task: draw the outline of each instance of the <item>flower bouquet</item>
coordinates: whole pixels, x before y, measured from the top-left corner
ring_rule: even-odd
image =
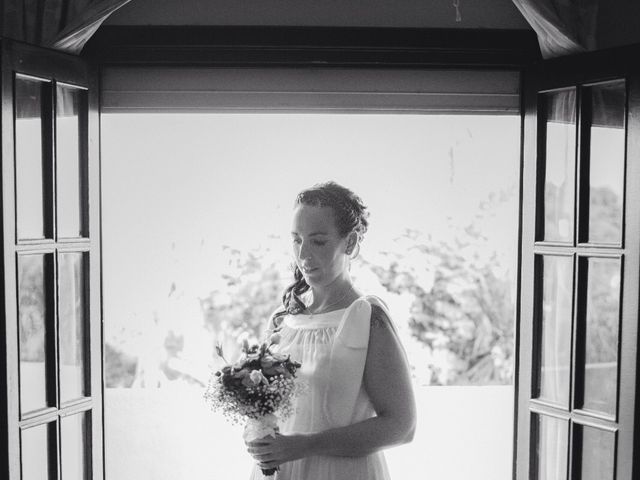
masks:
[[[279,342],[280,338],[279,334],[275,333],[270,336],[268,341],[258,345],[251,345],[244,339],[241,356],[236,363],[231,364],[224,358],[221,346],[216,346],[216,352],[227,364],[212,375],[204,395],[212,410],[222,412],[227,419],[236,424],[246,423],[243,437],[246,441],[253,441],[270,435],[274,437],[278,430],[277,422],[278,417],[285,418],[292,413],[292,399],[302,391],[302,384],[296,380],[296,371],[302,365],[290,359],[288,355],[279,354],[272,351],[271,347]],[[272,476],[278,468],[261,470],[265,476]]]

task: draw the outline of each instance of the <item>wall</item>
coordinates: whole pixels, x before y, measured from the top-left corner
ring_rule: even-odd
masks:
[[[634,44],[640,44],[640,2],[637,0],[601,0],[599,6],[597,30],[597,44],[599,48],[606,48]]]
[[[462,20],[457,22],[453,0],[397,0],[392,2],[387,0],[181,0],[134,0],[110,17],[106,24],[115,25],[253,25],[394,27],[528,29],[528,25],[510,0],[459,0]]]
[[[242,427],[229,425],[219,413],[211,412],[197,389],[176,387],[156,389],[117,388],[105,390],[106,480],[173,480],[248,479],[253,463],[242,440]],[[416,387],[418,410],[418,423],[413,443],[385,451],[392,479],[457,480],[512,480],[513,416],[513,386],[455,387]]]

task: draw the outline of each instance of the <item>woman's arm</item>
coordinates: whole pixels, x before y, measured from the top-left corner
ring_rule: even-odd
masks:
[[[309,441],[315,454],[345,456],[355,456],[366,455],[383,448],[412,441],[416,422],[416,408],[406,356],[397,334],[383,310],[378,305],[372,305],[372,311],[370,337],[364,374],[364,385],[376,412],[375,417],[347,426],[333,429],[310,435]]]
[[[406,356],[397,334],[387,316],[380,307],[373,304],[370,335],[364,375],[364,385],[376,412],[376,416],[354,424],[311,434],[283,435],[254,442],[249,445],[249,452],[259,461],[261,468],[272,468],[282,463],[311,455],[356,456],[363,456],[384,448],[412,441],[416,423],[416,406]]]

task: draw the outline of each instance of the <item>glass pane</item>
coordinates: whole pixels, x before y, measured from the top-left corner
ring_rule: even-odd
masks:
[[[616,410],[617,375],[620,301],[620,263],[619,259],[588,258],[588,274],[585,347],[584,396],[583,408],[609,414],[614,415]]]
[[[560,419],[541,415],[537,416],[538,420],[538,436],[536,445],[537,449],[536,456],[537,463],[536,480],[563,480],[567,478],[568,438],[568,422]]]
[[[612,432],[604,431],[596,428],[584,426],[576,426],[582,430],[582,453],[580,461],[581,480],[613,480],[614,476],[615,450],[615,434]]]
[[[47,308],[48,304],[45,274],[45,255],[20,255],[18,259],[18,291],[20,378],[20,394],[21,410],[23,414],[30,411],[48,406],[46,387],[48,358],[51,354],[47,347],[47,320],[48,315]]]
[[[83,480],[88,478],[88,467],[87,463],[89,451],[87,425],[87,413],[81,413],[61,419],[61,468],[63,480]]]
[[[571,90],[554,92],[543,95],[543,106],[546,117],[545,173],[544,184],[544,241],[572,242],[574,227],[574,196],[576,133],[576,90]]]
[[[86,395],[85,388],[85,378],[86,320],[85,316],[86,306],[84,263],[85,253],[60,253],[59,258],[59,339],[60,361],[60,389],[61,401],[72,400]]]
[[[45,424],[30,428],[21,431],[21,456],[22,480],[45,480],[49,478],[55,478],[55,475],[49,475],[49,461],[50,463],[49,449],[50,439],[55,431],[52,424]]]
[[[571,351],[573,257],[549,256],[544,256],[542,265],[543,271],[542,299],[539,337],[541,343],[539,347],[539,398],[556,403],[568,408],[569,402],[569,382]]]
[[[86,134],[86,108],[84,100],[85,91],[77,88],[57,85],[56,99],[57,171],[57,178],[58,186],[57,190],[58,204],[57,229],[59,237],[78,237],[83,235],[82,213],[85,203],[83,192],[83,188],[86,183],[84,176],[85,172],[86,153],[85,149],[86,143],[81,136]]]
[[[43,143],[44,138],[43,132],[49,131],[44,123],[48,113],[46,109],[47,95],[49,83],[34,79],[18,76],[15,80],[15,138],[17,219],[17,230],[19,239],[39,239],[45,237],[43,199],[44,172]]]
[[[622,218],[625,148],[625,116],[626,92],[624,80],[591,87],[591,106],[592,116],[590,130],[589,215],[589,242],[621,244],[622,234]]]

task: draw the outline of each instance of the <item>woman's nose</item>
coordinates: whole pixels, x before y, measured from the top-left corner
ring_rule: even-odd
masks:
[[[310,254],[310,250],[308,244],[308,243],[303,241],[300,246],[298,256],[301,260],[305,260],[309,258]]]

